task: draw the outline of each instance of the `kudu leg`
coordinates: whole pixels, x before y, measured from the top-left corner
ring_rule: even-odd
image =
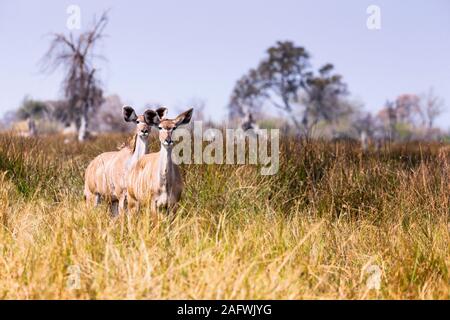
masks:
[[[96,193],[95,195],[94,202],[94,206],[96,207],[100,204],[101,200],[101,198],[100,194]]]
[[[95,207],[99,205],[100,201],[100,195],[98,194],[94,194],[90,192],[85,192],[84,198],[85,196],[86,205],[89,207]]]
[[[110,210],[111,208],[111,213],[113,217],[117,217],[119,213],[119,201],[117,200],[113,200],[111,203]]]
[[[139,210],[139,204],[136,200],[129,197],[127,197],[127,209],[129,214],[136,214]]]
[[[119,199],[119,215],[121,215],[125,213],[127,209],[127,199],[126,194],[122,194]]]
[[[155,201],[151,201],[150,205],[150,209],[151,217],[153,223],[155,227],[157,226],[159,221],[158,216],[158,209],[157,202]]]

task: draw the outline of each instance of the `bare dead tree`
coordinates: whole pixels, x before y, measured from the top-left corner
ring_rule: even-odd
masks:
[[[394,102],[394,107],[398,123],[404,123],[408,124],[413,127],[419,126],[422,121],[423,123],[423,117],[422,113],[420,109],[420,98],[415,94],[400,94]]]
[[[96,77],[96,70],[93,65],[94,58],[104,58],[94,54],[95,45],[105,37],[104,30],[108,22],[107,10],[105,11],[97,22],[94,18],[94,23],[92,28],[75,38],[71,32],[68,36],[60,33],[53,34],[51,43],[49,49],[42,59],[44,71],[54,72],[57,68],[63,68],[65,75],[62,85],[64,96],[68,103],[68,120],[77,124],[78,136],[78,141],[83,141],[88,137],[89,112],[99,106],[103,99],[103,93],[100,87],[100,83]]]
[[[439,117],[444,111],[444,103],[443,99],[435,95],[433,89],[430,89],[428,93],[422,97],[422,104],[421,108],[424,115],[426,119],[426,124],[429,130],[432,128],[437,117]]]

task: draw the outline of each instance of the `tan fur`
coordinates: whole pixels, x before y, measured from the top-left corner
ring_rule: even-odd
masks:
[[[124,170],[126,160],[133,154],[128,147],[125,147],[119,151],[109,152],[103,153],[96,157],[88,166],[85,173],[85,194],[87,202],[92,202],[95,195],[99,195],[105,198],[108,202],[118,200],[121,193],[120,191],[122,178],[121,174]]]
[[[165,178],[160,178],[160,169],[159,164],[163,161],[161,151],[143,156],[136,165],[131,168],[127,181],[128,202],[130,209],[137,208],[139,204],[146,205],[150,205],[151,210],[154,214],[160,207],[167,207],[176,212],[176,206],[181,197],[183,187],[183,183],[179,167],[172,162],[168,163],[167,174]],[[164,198],[159,197],[164,196]]]
[[[87,204],[90,205],[98,205],[100,198],[115,206],[115,202],[119,201],[118,208],[121,213],[124,209],[124,206],[126,186],[124,180],[126,169],[126,164],[133,154],[132,150],[127,145],[118,151],[106,152],[101,154],[94,159],[88,166],[85,173],[85,187],[84,192]],[[111,209],[114,213],[115,208],[111,207]]]
[[[158,209],[165,208],[169,211],[175,212],[183,190],[183,183],[179,168],[172,160],[172,134],[179,124],[183,124],[188,123],[192,115],[192,108],[173,120],[167,119],[160,120],[156,117],[156,123],[159,128],[159,138],[161,145],[161,151],[145,155],[136,163],[130,168],[127,179],[127,193],[128,205],[130,210],[138,210],[140,205],[150,205],[150,210],[156,219]]]
[[[137,161],[139,156],[148,152],[148,139],[150,131],[150,127],[146,122],[143,115],[133,117],[133,120],[125,120],[136,122],[136,131],[129,144],[122,147],[119,151],[107,152],[101,154],[94,159],[88,166],[85,173],[85,183],[84,194],[88,205],[96,205],[100,202],[100,197],[111,203],[111,210],[113,214],[120,213],[125,210],[126,190],[126,184],[125,177],[132,160]],[[140,139],[141,147],[138,151],[136,148],[138,139]],[[145,130],[148,135],[141,135]],[[118,208],[114,207],[118,204]]]
[[[96,157],[95,159],[90,162],[85,172],[85,184],[84,193],[87,203],[93,205],[95,200],[95,196],[110,194],[107,180],[106,171],[106,167],[117,152],[105,152]]]

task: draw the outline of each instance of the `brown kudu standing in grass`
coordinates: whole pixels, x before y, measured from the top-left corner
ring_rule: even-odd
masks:
[[[127,182],[127,198],[129,210],[138,211],[140,205],[150,205],[150,210],[155,220],[157,217],[158,209],[165,207],[169,211],[175,212],[183,189],[183,183],[179,168],[172,160],[172,152],[173,144],[172,135],[174,131],[181,125],[189,123],[194,109],[190,109],[174,119],[161,119],[155,111],[146,115],[151,115],[148,122],[159,128],[159,137],[161,148],[159,152],[147,154],[140,158],[136,164],[129,170]]]
[[[149,124],[147,120],[156,113],[159,117],[164,118],[167,112],[167,108],[161,107],[155,111],[147,109],[143,115],[137,115],[132,107],[128,106],[123,106],[123,117],[126,122],[132,122],[136,124],[135,133],[129,145],[125,145],[119,151],[105,152],[96,157],[88,166],[85,173],[85,184],[84,193],[87,204],[97,206],[102,198],[110,203],[111,212],[114,216],[125,211],[126,202],[126,182],[125,178],[128,171],[142,156],[148,153],[149,140],[149,136],[152,124]]]

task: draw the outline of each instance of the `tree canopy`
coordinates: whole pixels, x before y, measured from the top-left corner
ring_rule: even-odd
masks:
[[[326,64],[315,73],[312,68],[310,61],[310,55],[304,47],[297,46],[291,41],[280,41],[266,51],[267,55],[256,68],[251,70],[237,81],[231,95],[229,109],[231,117],[241,116],[264,107],[270,106],[285,112],[298,130],[303,129],[309,130],[318,120],[332,121],[341,115],[344,111],[339,102],[339,98],[347,94],[347,86],[342,80],[342,76],[333,72],[334,68],[332,64]],[[297,119],[300,115],[302,120]]]

